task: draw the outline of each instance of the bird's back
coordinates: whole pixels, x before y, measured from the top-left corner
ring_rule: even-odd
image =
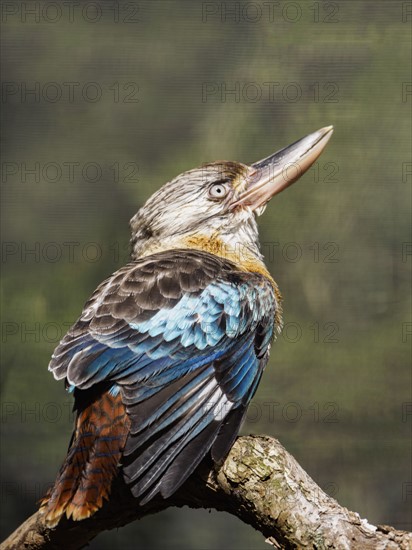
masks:
[[[54,352],[50,366],[56,378],[63,379],[74,392],[77,415],[76,427],[67,458],[54,487],[44,503],[49,524],[55,524],[64,513],[76,519],[87,517],[100,507],[109,494],[111,482],[120,462],[124,478],[142,505],[158,493],[165,498],[174,493],[209,452],[217,463],[224,458],[238,433],[248,404],[255,391],[268,357],[268,351],[280,309],[273,281],[219,256],[201,250],[177,249],[160,252],[128,264],[102,283],[86,304],[82,314]]]

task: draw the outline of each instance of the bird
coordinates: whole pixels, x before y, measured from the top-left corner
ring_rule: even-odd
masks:
[[[279,288],[265,265],[259,244],[257,217],[263,213],[270,199],[299,178],[318,158],[332,135],[333,127],[329,126],[312,133],[262,160],[250,165],[232,161],[211,162],[178,175],[153,194],[131,220],[131,261],[107,278],[87,301],[80,316],[55,349],[48,367],[56,380],[64,380],[66,389],[74,395],[75,424],[67,455],[52,487],[41,502],[40,510],[48,527],[55,527],[64,516],[76,522],[93,516],[109,499],[113,480],[120,474],[136,500],[136,505],[143,506],[155,497],[166,499],[173,495],[206,457],[217,465],[223,462],[236,438],[267,363],[272,343],[282,328],[282,301]]]

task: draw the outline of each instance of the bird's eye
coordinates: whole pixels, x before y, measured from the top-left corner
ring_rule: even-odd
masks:
[[[227,183],[221,182],[216,182],[210,186],[208,193],[209,197],[213,199],[222,199],[227,196],[227,195],[229,191],[229,187]]]

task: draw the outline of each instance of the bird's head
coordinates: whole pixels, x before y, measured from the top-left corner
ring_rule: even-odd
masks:
[[[132,238],[132,255],[134,259],[159,251],[171,248],[198,248],[239,261],[240,254],[260,260],[258,236],[256,217],[262,213],[270,199],[299,178],[317,160],[330,138],[333,130],[332,126],[321,129],[264,159],[251,165],[226,161],[213,162],[183,173],[167,183],[149,198],[146,203],[131,220]]]

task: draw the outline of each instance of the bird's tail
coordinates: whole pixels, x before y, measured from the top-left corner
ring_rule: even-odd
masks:
[[[49,527],[54,527],[64,514],[74,520],[81,520],[89,517],[102,507],[104,499],[109,499],[112,481],[117,474],[117,469],[126,440],[130,423],[123,404],[120,395],[115,396],[107,391],[97,396],[89,396],[84,406],[78,409],[75,429],[66,459],[60,470],[54,485],[42,501],[40,511],[46,514],[45,521]]]

